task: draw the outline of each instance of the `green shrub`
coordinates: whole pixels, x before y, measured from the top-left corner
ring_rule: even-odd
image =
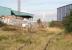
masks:
[[[0,23],[0,27],[1,27],[5,25],[1,20]]]
[[[63,25],[61,21],[51,21],[49,25],[51,27],[56,27],[63,28]]]
[[[69,16],[64,17],[63,21],[62,21],[66,32],[72,32],[72,11],[71,11]]]

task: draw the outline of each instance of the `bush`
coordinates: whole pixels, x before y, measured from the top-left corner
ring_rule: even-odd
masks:
[[[70,15],[65,17],[64,16],[63,23],[64,27],[66,32],[72,32],[72,12],[70,12]]]
[[[0,23],[0,27],[1,27],[5,25],[1,20]]]
[[[48,26],[52,27],[56,27],[63,28],[63,25],[61,21],[54,21],[50,22],[50,25]]]

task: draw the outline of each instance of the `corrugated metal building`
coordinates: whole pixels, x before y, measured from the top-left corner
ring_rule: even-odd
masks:
[[[16,25],[24,27],[24,26],[29,25],[27,24],[31,21],[29,19],[33,18],[33,14],[23,12],[19,12],[6,7],[4,7],[0,6],[0,20],[5,23],[8,24],[12,25]],[[26,19],[26,20],[25,21],[25,19]]]
[[[22,12],[15,11],[10,8],[0,6],[0,16],[13,16],[11,15],[19,16],[27,18],[31,18],[33,15],[33,14]]]
[[[4,7],[0,6],[0,16],[7,16],[11,15],[11,9],[9,8]]]
[[[33,14],[23,12],[19,12],[17,11],[11,10],[11,15],[19,16],[25,18],[32,18],[33,16]]]
[[[62,21],[64,17],[69,15],[70,14],[70,10],[72,10],[72,4],[68,4],[70,5],[67,5],[57,8],[57,19],[58,21]]]

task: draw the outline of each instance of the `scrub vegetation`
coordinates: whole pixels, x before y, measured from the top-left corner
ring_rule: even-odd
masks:
[[[27,32],[26,30],[26,32],[23,30],[19,28],[13,27],[15,26],[3,25],[5,26],[0,27],[0,50],[72,50],[72,40],[69,38],[72,38],[72,36],[69,36],[64,33],[64,29],[63,28],[53,27],[48,27],[44,28],[44,27],[40,29],[40,28],[39,26],[36,32]]]

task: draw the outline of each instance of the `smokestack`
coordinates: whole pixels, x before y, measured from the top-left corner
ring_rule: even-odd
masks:
[[[18,0],[18,12],[20,12],[21,8],[21,0]]]

